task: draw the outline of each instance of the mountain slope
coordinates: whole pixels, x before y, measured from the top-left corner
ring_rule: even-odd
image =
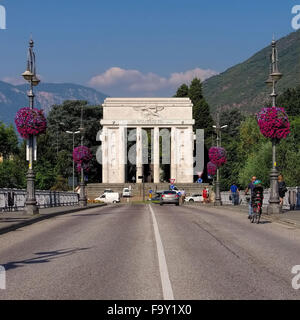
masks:
[[[86,100],[91,104],[98,105],[102,104],[107,95],[106,95],[91,88],[73,84],[53,84],[41,83],[35,90],[35,106],[42,109],[47,113],[51,108],[52,105],[61,103],[66,100]],[[29,88],[28,85],[20,85],[16,86],[0,81],[0,121],[9,124],[14,122],[14,118],[16,113],[21,107],[28,106],[28,101],[27,92]]]
[[[222,73],[207,80],[203,84],[203,89],[206,100],[210,104],[212,112],[218,109],[224,110],[236,107],[248,112],[254,112],[262,108],[264,104],[270,101],[270,96],[271,90],[265,83],[269,74],[270,63],[271,45],[260,51],[246,61],[231,68]],[[296,87],[300,81],[300,31],[297,31],[277,41],[277,45],[279,57],[279,69],[283,74],[283,78],[277,83],[277,93],[282,93],[285,89]]]

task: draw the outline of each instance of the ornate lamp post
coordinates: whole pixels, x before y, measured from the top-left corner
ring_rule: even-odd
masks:
[[[87,205],[87,199],[85,193],[85,189],[84,174],[84,170],[82,165],[81,168],[81,175],[80,186],[79,205],[82,207],[86,207]],[[81,108],[81,124],[79,130],[81,134],[81,147],[83,147],[84,134],[83,119],[83,105]]]
[[[278,190],[278,172],[276,166],[276,149],[277,139],[273,138],[272,141],[272,168],[270,174],[270,195],[269,204],[267,210],[268,214],[281,213],[281,208],[279,204],[280,202]],[[279,72],[278,65],[278,54],[276,46],[276,42],[274,39],[272,42],[271,66],[271,72],[268,79],[265,83],[272,87],[272,92],[270,95],[272,98],[272,107],[276,107],[276,99],[277,95],[275,90],[277,82],[282,78],[283,74]]]
[[[35,175],[33,169],[33,162],[35,158],[36,138],[31,134],[28,139],[28,153],[29,167],[27,175],[27,193],[25,205],[25,212],[30,215],[39,214],[39,210],[37,206],[37,203],[35,195]],[[38,85],[41,81],[37,78],[36,71],[35,54],[33,50],[34,44],[32,38],[29,43],[29,46],[27,62],[27,69],[22,75],[26,81],[28,81],[30,85],[30,89],[27,95],[29,99],[29,105],[30,109],[34,109],[34,98],[35,96],[33,92],[33,87]]]
[[[214,206],[221,206],[222,204],[220,190],[220,179],[219,168],[217,168],[217,172],[216,187],[216,194]],[[221,140],[220,136],[221,134],[221,130],[228,127],[228,125],[220,126],[220,121],[219,112],[217,115],[217,121],[216,126],[213,126],[214,130],[215,129],[217,136],[217,147],[221,147]]]
[[[73,136],[73,151],[75,147],[75,135],[80,133],[80,131],[74,131],[76,132],[70,131],[66,131],[67,134],[72,134]],[[75,162],[73,157],[73,192],[75,192],[75,182],[74,184],[75,176]]]

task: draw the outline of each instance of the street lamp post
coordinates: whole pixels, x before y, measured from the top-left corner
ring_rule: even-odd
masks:
[[[214,206],[222,206],[221,196],[220,191],[220,177],[219,168],[217,168],[217,172],[216,189],[216,194]],[[217,140],[216,138],[217,143],[217,147],[221,147],[221,140],[220,136],[221,134],[221,130],[228,127],[228,125],[220,126],[220,121],[219,112],[217,115],[217,122],[215,126],[212,127],[215,129],[217,136]]]
[[[73,136],[73,151],[75,147],[75,135],[80,133],[80,131],[74,131],[76,132],[70,131],[66,131],[67,134],[72,134]],[[73,192],[75,192],[75,182],[74,184],[75,176],[75,162],[73,157],[73,185],[72,183],[73,187]]]
[[[87,205],[87,199],[85,193],[85,187],[84,174],[84,170],[82,165],[81,168],[81,176],[80,187],[79,204],[82,207],[86,207]],[[81,134],[81,146],[83,146],[84,135],[83,118],[83,105],[81,108],[81,124],[79,129]]]
[[[35,195],[35,174],[33,168],[33,162],[35,158],[36,138],[31,134],[28,139],[28,156],[29,166],[27,174],[27,193],[25,205],[25,212],[30,215],[34,215],[39,214],[39,211]],[[28,55],[27,62],[27,69],[22,75],[25,80],[29,82],[30,86],[30,90],[29,90],[27,95],[29,99],[29,106],[32,110],[34,107],[34,98],[35,96],[33,92],[33,87],[38,85],[40,82],[36,74],[36,69],[35,54],[33,50],[34,45],[34,41],[31,39],[29,43]]]
[[[278,189],[278,172],[276,166],[276,146],[277,142],[276,139],[272,139],[272,168],[270,174],[270,193],[269,204],[267,210],[268,214],[272,214],[281,213],[281,209]],[[272,87],[272,92],[270,95],[272,99],[272,107],[276,107],[276,99],[277,95],[276,90],[276,85],[278,81],[282,78],[283,74],[279,72],[278,65],[278,54],[276,46],[276,42],[274,39],[272,42],[271,66],[271,72],[268,79],[265,83]]]

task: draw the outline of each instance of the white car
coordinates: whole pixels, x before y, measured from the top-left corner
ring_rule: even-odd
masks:
[[[95,199],[96,201],[100,201],[106,203],[119,203],[120,201],[120,197],[119,193],[113,192],[114,193],[109,192],[111,193],[106,193]]]
[[[124,188],[122,194],[123,197],[131,197],[131,190],[128,188]]]
[[[185,198],[185,201],[190,203],[197,202],[203,202],[203,196],[200,194],[192,194],[194,195]]]

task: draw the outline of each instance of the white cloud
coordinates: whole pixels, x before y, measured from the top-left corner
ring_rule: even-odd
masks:
[[[143,73],[137,70],[123,69],[117,67],[113,67],[101,74],[93,77],[89,82],[89,85],[93,87],[110,93],[114,93],[117,95],[148,94],[154,94],[157,92],[169,94],[171,92],[175,93],[178,86],[184,83],[188,84],[195,77],[199,78],[203,81],[212,76],[218,74],[217,72],[209,69],[205,70],[198,68],[179,73],[173,73],[168,77],[162,77],[154,73]]]
[[[10,84],[15,85],[21,85],[26,83],[26,82],[22,77],[18,78],[10,77],[5,77],[1,80],[3,81]]]
[[[22,85],[27,83],[24,78],[20,76],[21,77],[6,77],[2,78],[2,82],[3,81],[10,84],[17,86],[18,85]],[[38,74],[37,77],[41,80],[45,79],[42,77],[44,76],[42,76]]]

